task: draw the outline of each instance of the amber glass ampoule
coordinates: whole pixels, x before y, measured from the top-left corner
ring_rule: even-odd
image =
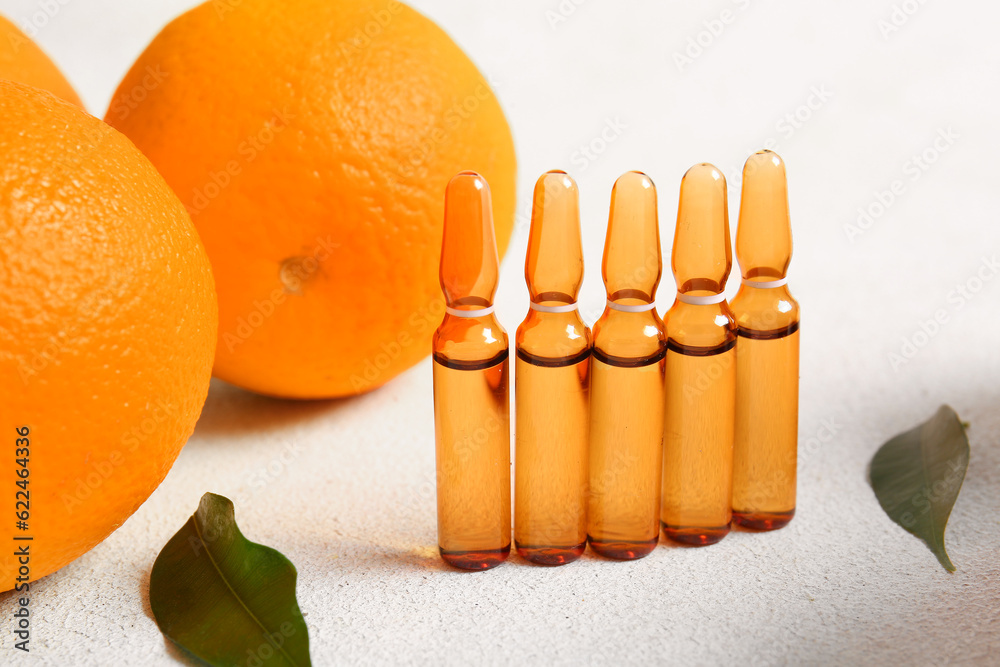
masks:
[[[492,312],[499,265],[492,215],[491,193],[485,179],[473,172],[462,172],[451,180],[446,190],[444,231],[440,268],[440,280],[448,310],[433,339],[433,366],[437,477],[438,531],[440,555],[447,563],[462,569],[484,571],[505,561],[510,552],[510,456],[507,335]]]
[[[800,307],[786,287],[786,273],[791,258],[792,244],[784,162],[772,151],[761,151],[750,157],[744,168],[736,251],[742,273],[742,285],[731,305],[738,329],[737,354],[736,427],[734,455],[733,518],[736,523],[758,530],[773,530],[787,525],[794,515],[796,498]]]
[[[627,560],[645,557],[657,544],[663,425],[663,402],[665,339],[663,324],[655,310],[655,290],[662,275],[655,185],[646,175],[631,171],[619,178],[613,189],[602,271],[608,299],[606,308],[593,328],[594,345],[591,372],[591,409],[590,496],[588,523],[588,539],[593,551],[610,558]]]
[[[531,562],[548,565],[559,565],[575,561],[585,551],[588,483],[590,332],[579,316],[576,301],[583,275],[583,266],[577,185],[564,171],[554,171],[545,174],[536,182],[525,272],[531,300],[529,313],[516,333],[515,412],[515,542],[518,553]]]
[[[709,163],[692,166],[682,180],[671,264],[679,293],[667,316],[666,402],[661,520],[665,535],[675,541],[700,546],[716,543],[730,532],[736,360],[736,335],[734,321],[723,292],[731,267],[730,233],[728,223],[726,182],[721,172]]]

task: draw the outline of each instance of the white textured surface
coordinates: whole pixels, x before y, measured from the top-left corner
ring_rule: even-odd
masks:
[[[772,137],[788,165],[796,249],[790,285],[803,305],[800,497],[797,519],[775,534],[735,533],[718,545],[703,549],[662,546],[640,563],[614,563],[587,556],[576,564],[552,570],[530,566],[517,559],[484,574],[449,572],[436,558],[430,364],[425,362],[376,393],[355,400],[299,404],[271,401],[214,384],[199,427],[163,485],[124,527],[93,551],[34,587],[35,631],[30,659],[10,651],[11,596],[0,596],[0,662],[55,665],[170,665],[178,660],[152,621],[145,591],[154,556],[210,490],[237,499],[237,519],[249,538],[277,547],[296,563],[315,664],[563,664],[664,662],[682,664],[1000,664],[1000,359],[996,344],[1000,279],[995,274],[961,308],[951,290],[971,279],[1000,243],[995,165],[999,11],[994,3],[905,2],[917,12],[886,39],[877,22],[891,18],[894,0],[837,2],[661,2],[420,0],[414,4],[445,27],[493,79],[514,128],[519,152],[522,213],[535,178],[547,168],[567,167],[580,183],[589,271],[581,302],[589,322],[603,306],[599,262],[611,183],[625,169],[642,168],[659,184],[665,249],[672,235],[679,177],[693,162],[714,161],[730,176],[732,213],[739,203],[734,178],[747,154]],[[947,532],[956,574],[945,573],[925,546],[884,516],[866,482],[866,464],[879,443],[932,414],[945,401],[971,422],[972,462]],[[194,3],[182,0],[0,0],[0,11],[22,23],[56,6],[37,34],[99,116],[131,61],[167,20]],[[512,331],[527,309],[521,266],[526,237],[521,228],[504,266],[498,304],[501,320]],[[843,229],[897,178],[906,189],[872,227],[851,242]],[[727,8],[734,18],[690,66],[679,72],[672,56]],[[948,319],[909,362],[893,369],[887,357],[941,308]],[[914,182],[905,164],[950,126],[959,138]],[[606,151],[586,165],[576,150],[616,120],[625,127]],[[782,119],[809,99],[813,86],[833,94],[792,133]],[[576,11],[553,29],[546,17],[561,5]]]

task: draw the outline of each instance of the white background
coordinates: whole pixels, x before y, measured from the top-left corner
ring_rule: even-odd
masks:
[[[637,2],[598,0],[421,0],[411,3],[443,26],[492,80],[513,128],[519,156],[519,226],[503,269],[497,309],[508,331],[514,330],[528,307],[522,272],[530,187],[543,170],[565,167],[580,183],[588,275],[581,300],[588,321],[595,319],[604,301],[599,268],[611,184],[626,169],[643,169],[658,183],[665,255],[669,253],[680,176],[694,162],[713,161],[729,178],[733,229],[738,208],[739,170],[747,155],[771,139],[787,163],[796,246],[789,284],[803,306],[799,508],[789,528],[772,534],[734,533],[716,547],[693,549],[663,546],[639,563],[613,563],[592,557],[556,570],[533,567],[515,558],[491,572],[469,575],[448,570],[436,559],[430,364],[426,361],[375,393],[347,402],[289,403],[262,399],[214,382],[200,425],[165,482],[126,525],[93,551],[34,587],[35,631],[32,657],[12,656],[4,625],[13,609],[11,596],[0,596],[0,660],[53,665],[174,664],[180,658],[157,631],[145,590],[153,558],[209,489],[237,499],[237,517],[246,536],[282,550],[299,568],[299,590],[316,664],[399,663],[442,664],[734,663],[998,664],[1000,657],[1000,358],[997,343],[1000,279],[987,263],[1000,245],[996,172],[1000,8],[995,3],[928,0]],[[959,570],[949,576],[926,548],[883,515],[866,481],[866,464],[882,441],[928,417],[945,401],[971,423],[972,462],[948,529],[949,551]],[[36,35],[99,117],[131,62],[170,19],[196,3],[182,0],[0,0],[0,11]],[[903,191],[880,212],[878,195],[899,180]],[[862,207],[875,213],[868,228],[850,238]],[[674,59],[693,42],[704,45],[683,68]],[[661,311],[670,305],[673,284],[668,271],[661,286]],[[623,126],[610,144],[596,141],[609,121]],[[920,328],[941,309],[947,321],[927,335]],[[916,348],[903,363],[890,363],[909,340]],[[941,132],[955,137],[943,152],[933,147]],[[586,160],[579,149],[592,142],[600,154]],[[925,153],[928,163],[923,170],[912,159]],[[977,291],[958,298],[959,284]]]

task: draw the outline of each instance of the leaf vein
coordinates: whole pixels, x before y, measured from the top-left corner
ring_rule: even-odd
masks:
[[[269,635],[269,630],[256,616],[250,609],[235,590],[212,555],[208,544],[203,536],[196,512],[194,518],[194,525],[199,539],[205,547],[205,552],[214,568],[232,595],[264,633],[266,639]],[[273,646],[285,656],[291,665],[297,666],[297,662],[286,652],[282,644],[275,646],[275,642],[266,642]]]

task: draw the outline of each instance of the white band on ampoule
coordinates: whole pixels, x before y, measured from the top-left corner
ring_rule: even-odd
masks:
[[[655,309],[656,305],[655,302],[651,303],[633,305],[619,304],[609,299],[607,301],[608,307],[615,311],[635,313],[646,312]]]
[[[720,303],[725,301],[725,295],[722,293],[710,295],[700,296],[689,295],[678,292],[677,299],[682,302],[691,305],[708,305]]]
[[[451,315],[464,318],[470,318],[484,316],[494,313],[494,306],[490,306],[471,310],[462,310],[446,307],[446,312]]]
[[[536,303],[532,301],[530,305],[531,310],[547,313],[568,313],[577,310],[578,306],[577,302],[555,306],[549,306]]]
[[[787,284],[788,278],[786,277],[778,280],[757,282],[752,280],[742,279],[742,284],[754,287],[766,289],[781,287]]]

